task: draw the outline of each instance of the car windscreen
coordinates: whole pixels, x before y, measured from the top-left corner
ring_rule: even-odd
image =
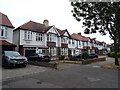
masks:
[[[20,54],[18,52],[10,51],[5,51],[5,55],[8,56],[19,56]]]

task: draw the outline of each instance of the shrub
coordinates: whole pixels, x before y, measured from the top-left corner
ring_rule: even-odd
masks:
[[[59,58],[59,60],[64,60],[65,56],[66,55],[60,55]]]
[[[88,59],[89,57],[89,55],[87,51],[84,51],[82,54],[82,58],[84,59]]]
[[[110,56],[112,57],[115,57],[115,52],[110,52]]]
[[[106,55],[108,55],[108,57],[115,57],[115,52],[110,52]]]

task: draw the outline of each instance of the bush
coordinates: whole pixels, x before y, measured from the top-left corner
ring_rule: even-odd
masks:
[[[110,52],[106,55],[108,55],[108,57],[115,57],[115,52]]]
[[[66,55],[60,55],[59,58],[59,60],[64,60],[65,56]]]
[[[111,57],[115,57],[115,52],[111,52],[110,55]]]
[[[82,58],[84,59],[88,59],[89,57],[89,55],[87,51],[84,51],[82,54]]]

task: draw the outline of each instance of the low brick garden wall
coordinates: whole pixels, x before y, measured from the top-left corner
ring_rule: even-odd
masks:
[[[82,63],[83,65],[88,64],[95,62],[99,62],[104,61],[107,59],[105,58],[94,58],[96,59],[92,59],[82,60]]]
[[[58,63],[52,63],[46,62],[34,61],[30,61],[27,63],[34,65],[46,67],[48,67],[52,68],[57,69],[57,67]]]

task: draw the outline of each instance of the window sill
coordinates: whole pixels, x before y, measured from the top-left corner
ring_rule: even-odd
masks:
[[[8,38],[4,36],[0,36],[0,38],[5,39],[6,39]]]
[[[33,41],[31,40],[23,39],[26,41]]]

